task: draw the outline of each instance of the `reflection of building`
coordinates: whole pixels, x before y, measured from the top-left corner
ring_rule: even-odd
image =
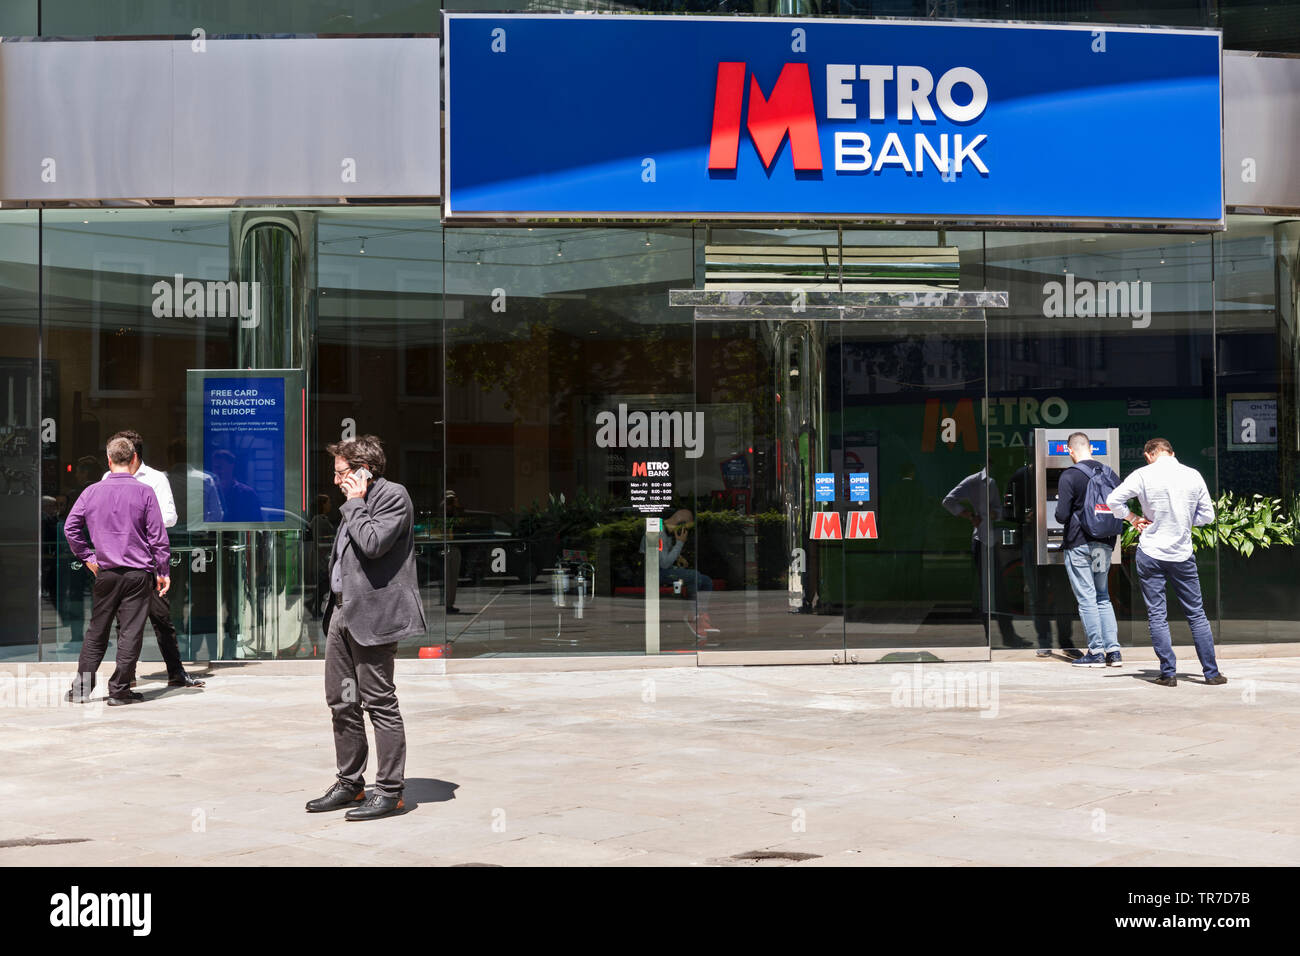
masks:
[[[58,519],[81,488],[76,464],[122,427],[142,432],[152,465],[201,482],[206,508],[221,494],[188,440],[187,370],[288,368],[304,373],[303,483],[287,510],[303,520],[315,495],[333,493],[325,445],[345,434],[378,433],[415,503],[431,634],[402,652],[448,648],[453,655],[643,651],[646,588],[637,551],[643,532],[625,494],[636,450],[671,460],[674,504],[697,514],[685,561],[713,576],[713,615],[731,650],[795,654],[912,647],[968,651],[984,630],[971,616],[969,534],[937,504],[961,477],[987,467],[1002,487],[1027,462],[1025,437],[1034,427],[1083,423],[1119,427],[1126,466],[1146,439],[1160,434],[1226,491],[1291,498],[1297,493],[1297,197],[1228,175],[1227,230],[1124,228],[1086,210],[1080,222],[972,222],[926,207],[913,219],[712,221],[653,217],[442,222],[438,129],[429,93],[439,83],[436,10],[404,0],[342,1],[337,21],[297,3],[219,12],[207,35],[247,58],[237,73],[205,79],[181,71],[193,100],[156,110],[165,141],[213,82],[248,125],[173,169],[150,151],[150,132],[120,138],[125,125],[92,81],[65,110],[29,105],[43,123],[84,123],[51,182],[0,169],[0,317],[7,358],[0,360],[0,569],[7,582],[3,642],[23,658],[74,657],[85,583],[58,541]],[[173,533],[178,583],[173,607],[194,655],[311,654],[315,589],[307,521],[276,531],[202,531],[186,519]],[[979,316],[911,313],[906,319],[812,311],[707,314],[668,305],[677,289],[840,296],[873,291],[1007,291],[1008,305]],[[1248,563],[1224,551],[1213,601],[1225,641],[1291,636],[1300,620],[1278,551]],[[106,70],[152,95],[173,40],[0,44],[15,89],[49,56],[50,72]],[[39,27],[48,37],[171,37],[193,28],[138,5],[44,5]],[[1300,34],[1246,4],[1223,0],[1209,23],[1195,4],[1180,18],[1223,28],[1229,51],[1300,52]],[[597,414],[620,407],[660,414],[704,414],[700,444],[597,442]],[[457,617],[436,611],[448,569],[441,497],[450,486],[477,521],[461,534]],[[265,89],[293,89],[294,73],[349,81],[327,121],[287,111]],[[1009,610],[1024,609],[1029,585],[1013,520],[987,538]],[[1230,394],[1276,404],[1276,441],[1246,446],[1226,404]],[[824,541],[811,537],[817,511],[880,513],[878,540]],[[1106,18],[1104,4],[1053,5],[1016,0],[996,11],[1009,19]],[[661,649],[695,650],[672,590],[660,596]],[[1244,70],[1294,69],[1294,59],[1225,56],[1225,95]],[[0,10],[0,36],[36,34],[35,0]],[[1257,130],[1233,110],[1224,155],[1230,171]],[[209,306],[214,285],[235,282],[240,308]],[[1139,283],[1143,298],[1122,303],[1108,283]],[[832,475],[833,502],[815,501],[815,476]],[[869,17],[880,8],[842,3],[817,9]],[[159,282],[181,298],[180,308],[156,309]],[[865,474],[870,498],[850,500],[849,476]],[[903,3],[888,14],[929,16],[933,4]],[[772,5],[740,3],[718,12],[776,13]],[[305,34],[300,39],[222,40],[227,35]],[[592,8],[580,0],[528,10]],[[274,78],[252,95],[247,76]]]

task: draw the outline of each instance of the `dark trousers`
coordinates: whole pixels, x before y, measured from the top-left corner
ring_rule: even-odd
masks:
[[[1139,548],[1135,559],[1140,585],[1147,608],[1149,630],[1154,649],[1160,661],[1162,677],[1176,677],[1176,663],[1167,616],[1166,583],[1170,583],[1185,613],[1193,638],[1195,648],[1206,678],[1218,676],[1212,629],[1204,612],[1198,572],[1194,557],[1180,562],[1166,561],[1150,557]]]
[[[155,586],[155,578],[149,571],[134,569],[116,569],[101,567],[92,586],[93,605],[90,625],[85,635],[72,688],[74,696],[88,696],[95,685],[97,670],[105,655],[113,618],[118,617],[119,629],[116,668],[109,681],[108,692],[110,697],[127,697],[130,692],[130,684],[142,645],[144,624],[149,612],[149,595]]]
[[[385,796],[399,796],[403,793],[406,750],[405,733],[394,684],[397,643],[374,646],[359,645],[352,637],[345,623],[345,606],[334,608],[326,640],[325,686],[327,702],[332,714],[338,780],[356,788],[363,787],[368,751],[362,707],[369,713],[375,736],[377,759],[376,791]]]
[[[148,620],[152,624],[159,650],[164,661],[169,679],[176,679],[184,676],[186,672],[180,654],[176,629],[171,617],[169,596],[159,595],[156,588],[151,588],[148,606]],[[119,622],[119,637],[121,627]]]

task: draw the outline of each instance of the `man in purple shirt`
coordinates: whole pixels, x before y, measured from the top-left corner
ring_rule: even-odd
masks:
[[[141,649],[152,589],[165,596],[170,586],[169,571],[170,550],[158,501],[153,490],[132,476],[130,469],[135,450],[131,442],[118,436],[106,445],[110,475],[83,491],[65,520],[65,536],[74,555],[94,574],[92,620],[83,640],[77,675],[65,699],[75,702],[86,702],[95,683],[97,670],[105,655],[113,617],[119,617],[119,636],[115,670],[108,685],[108,705],[114,706],[140,702],[144,696],[130,691],[130,683]]]

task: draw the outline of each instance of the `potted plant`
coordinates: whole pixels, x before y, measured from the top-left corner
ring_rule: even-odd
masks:
[[[1222,613],[1235,619],[1300,619],[1300,606],[1294,586],[1293,550],[1297,525],[1296,504],[1288,508],[1280,498],[1270,498],[1259,494],[1239,495],[1226,490],[1214,501],[1215,519],[1205,526],[1194,527],[1191,532],[1208,613],[1213,618]],[[1127,524],[1123,532],[1122,545],[1126,558],[1136,549],[1140,533]],[[1133,588],[1135,606],[1140,597],[1140,589]],[[1218,587],[1213,585],[1218,572]]]

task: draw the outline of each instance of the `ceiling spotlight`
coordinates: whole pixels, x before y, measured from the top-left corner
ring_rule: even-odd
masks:
[[[557,248],[556,257],[563,257],[562,245],[562,241],[557,243]]]
[[[646,233],[644,243],[644,247],[651,247],[651,241],[648,233]]]
[[[365,248],[365,239],[366,238],[362,237],[360,247],[360,254],[364,255],[366,251]]]

